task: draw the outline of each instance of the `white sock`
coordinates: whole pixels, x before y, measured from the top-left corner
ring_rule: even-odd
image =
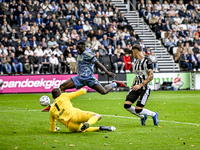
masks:
[[[129,112],[141,118],[141,119],[144,118],[144,115],[140,114],[137,114],[135,111],[135,107],[131,106],[130,108],[126,108]]]
[[[156,113],[147,109],[143,108],[143,110],[138,114],[143,115],[145,115],[152,116],[152,117],[156,115]]]

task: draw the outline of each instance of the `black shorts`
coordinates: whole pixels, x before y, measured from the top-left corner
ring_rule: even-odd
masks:
[[[127,101],[131,101],[129,102],[136,103],[134,102],[138,99],[136,106],[143,107],[144,107],[147,101],[150,94],[150,90],[149,88],[145,90],[140,89],[136,91],[134,91],[131,89],[127,95],[126,100]]]

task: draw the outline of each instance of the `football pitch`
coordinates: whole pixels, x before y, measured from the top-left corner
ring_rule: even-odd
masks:
[[[146,126],[141,126],[140,121],[137,117],[131,114],[123,108],[124,103],[127,92],[112,92],[106,95],[101,95],[97,93],[89,93],[72,99],[73,106],[83,110],[92,111],[100,114],[103,116],[101,120],[97,122],[94,126],[104,125],[108,126],[112,125],[116,127],[116,131],[110,132],[105,131],[93,132],[72,133],[63,125],[58,122],[56,126],[61,128],[58,132],[54,133],[49,132],[49,112],[40,112],[44,107],[40,106],[39,99],[42,95],[47,95],[51,98],[51,95],[46,93],[34,94],[10,94],[0,95],[0,150],[10,150],[14,149],[25,150],[25,149],[42,150],[56,149],[61,150],[75,149],[80,150],[101,150],[105,149],[124,150],[136,149],[147,150],[172,150],[176,149],[183,150],[193,149],[200,150],[200,91],[152,91],[145,107],[146,108],[159,113],[159,122],[158,126],[154,126],[151,116],[146,120]]]

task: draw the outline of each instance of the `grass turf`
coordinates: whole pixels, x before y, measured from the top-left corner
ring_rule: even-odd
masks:
[[[61,129],[56,133],[49,133],[49,113],[41,112],[44,107],[40,106],[39,101],[40,96],[45,95],[52,96],[49,94],[18,94],[0,95],[0,149],[4,150],[17,149],[33,149],[35,150],[40,149],[44,150],[55,149],[76,149],[81,150],[88,149],[92,150],[111,149],[117,150],[122,149],[126,150],[133,149],[153,149],[157,150],[186,149],[200,149],[200,91],[153,91],[151,94],[145,108],[158,112],[160,121],[158,126],[154,126],[151,117],[147,118],[146,126],[140,126],[140,120],[135,116],[131,114],[123,108],[124,102],[127,92],[114,92],[103,96],[97,93],[89,93],[73,99],[72,100],[73,105],[81,109],[95,112],[103,115],[102,119],[93,126],[107,125],[105,126],[113,125],[118,129],[113,132],[108,132],[104,131],[96,132],[72,133],[61,124],[57,122],[57,126]]]

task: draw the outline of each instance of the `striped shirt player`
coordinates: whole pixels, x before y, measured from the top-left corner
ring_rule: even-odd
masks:
[[[154,124],[154,125],[158,125],[158,113],[156,112],[154,112],[144,108],[150,94],[149,82],[153,79],[153,66],[151,60],[147,57],[144,56],[142,52],[142,48],[140,45],[136,44],[132,46],[132,49],[133,55],[135,59],[134,70],[136,76],[135,77],[133,83],[129,92],[127,95],[126,100],[124,106],[125,109],[131,113],[141,118],[141,125],[143,125],[144,127],[147,117],[147,116],[151,116],[153,120]],[[137,100],[136,107],[132,106],[132,104],[136,102]]]

